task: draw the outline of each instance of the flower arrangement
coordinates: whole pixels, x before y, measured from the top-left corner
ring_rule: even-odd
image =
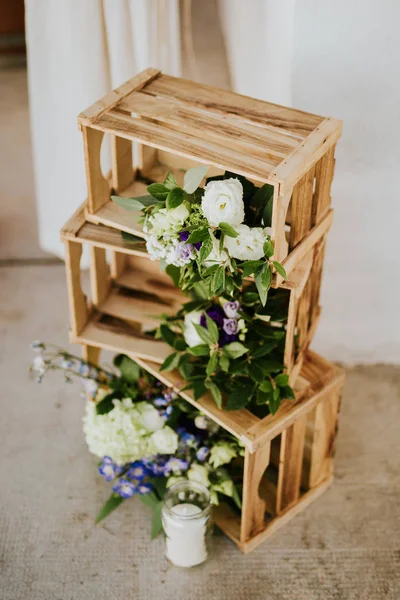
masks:
[[[112,196],[112,200],[129,211],[141,210],[147,250],[152,260],[160,259],[181,290],[191,290],[201,282],[205,288],[205,296],[210,297],[224,293],[229,295],[241,288],[245,277],[254,274],[257,290],[262,304],[265,305],[271,280],[272,267],[286,279],[286,273],[281,264],[273,259],[274,247],[270,237],[270,228],[272,211],[273,187],[267,184],[259,188],[244,177],[227,172],[223,176],[207,178],[205,188],[199,187],[208,170],[207,166],[199,166],[185,172],[183,187],[178,185],[173,173],[169,172],[163,183],[152,183],[147,189],[149,195],[136,198],[127,198]]]
[[[178,368],[182,376],[188,383],[187,388],[193,389],[195,399],[199,398],[209,390],[219,408],[234,410],[247,407],[260,416],[277,412],[282,398],[295,398],[288,377],[284,372],[283,358],[285,341],[284,321],[287,317],[287,295],[281,290],[272,290],[267,306],[263,307],[254,283],[245,287],[243,292],[236,292],[234,298],[216,297],[210,300],[200,300],[186,303],[175,316],[164,317],[164,322],[159,328],[157,334],[175,350],[167,357],[160,369],[167,370]]]
[[[137,497],[153,510],[152,538],[161,531],[161,504],[166,489],[178,481],[184,479],[200,482],[210,490],[212,502],[218,504],[222,495],[240,510],[241,502],[236,480],[240,483],[240,474],[235,476],[234,461],[245,453],[240,442],[150,375],[143,371],[134,361],[123,355],[116,356],[113,363],[118,372],[95,366],[53,345],[35,342],[33,348],[35,355],[31,370],[39,383],[46,373],[53,370],[60,370],[64,373],[66,382],[71,382],[74,376],[82,379],[85,390],[91,398],[86,404],[83,427],[89,451],[101,459],[98,468],[99,474],[112,485],[111,494],[98,514],[96,522],[100,522],[128,498]]]

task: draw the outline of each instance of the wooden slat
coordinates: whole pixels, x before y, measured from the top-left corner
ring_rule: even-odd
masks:
[[[315,407],[314,432],[311,453],[311,459],[308,488],[313,488],[328,478],[333,474],[333,458],[335,450],[335,442],[337,430],[337,420],[341,393],[341,389],[335,389],[332,390],[328,396]]]
[[[173,152],[179,155],[195,159],[202,164],[211,164],[257,180],[264,183],[270,181],[270,175],[275,169],[276,163],[270,160],[253,158],[215,143],[204,140],[200,137],[196,137],[186,134],[177,132],[161,125],[136,118],[132,118],[114,111],[110,111],[98,119],[93,126],[102,131],[113,133],[129,139],[133,139],[153,147]]]
[[[297,340],[299,347],[303,347],[303,345],[308,338],[308,333],[310,320],[311,304],[312,280],[309,278],[306,286],[303,292],[299,301],[297,313],[296,326]]]
[[[143,71],[120,86],[89,107],[79,115],[78,122],[85,125],[89,125],[101,116],[105,111],[109,110],[118,104],[124,97],[132,92],[132,91],[140,89],[154,79],[159,76],[160,72],[158,69],[148,68]]]
[[[65,241],[65,257],[66,273],[69,308],[71,331],[73,335],[78,335],[86,324],[89,313],[86,298],[82,290],[81,283],[81,276],[80,263],[82,252],[82,244],[71,241]]]
[[[286,131],[288,135],[302,138],[311,132],[323,121],[322,117],[248,97],[224,90],[166,75],[163,75],[145,87],[144,93],[161,96],[165,98],[176,99],[213,111],[217,111],[224,115],[239,115],[242,119],[268,127],[272,127],[280,131]]]
[[[104,132],[90,127],[82,127],[84,143],[84,151],[86,170],[86,175],[88,194],[88,208],[89,212],[94,213],[100,208],[109,200],[110,192],[110,184],[103,175],[101,167],[101,148]]]
[[[281,193],[294,186],[316,161],[320,159],[330,147],[336,143],[340,136],[342,123],[334,119],[328,118],[323,121],[307,138],[304,143],[298,146],[275,170],[271,177],[285,183],[282,186]]]
[[[315,168],[314,165],[300,180],[294,187],[291,202],[291,216],[290,239],[289,246],[291,250],[303,239],[310,230],[312,226],[312,217],[313,193],[313,187]]]
[[[280,460],[278,476],[277,495],[277,514],[280,514],[290,506],[299,500],[300,492],[300,487],[303,457],[303,453],[307,415],[305,415],[300,418],[292,425],[283,431],[281,435],[280,454]]]
[[[103,303],[109,293],[110,287],[109,267],[108,267],[105,248],[101,248],[94,246],[90,246],[90,253],[91,262],[90,271],[91,295],[92,304],[97,307]]]
[[[74,240],[104,248],[111,249],[117,251],[122,251],[128,255],[136,255],[142,257],[148,257],[145,244],[144,242],[132,243],[125,242],[122,237],[120,231],[111,227],[100,225],[95,225],[90,222],[86,222],[73,238]],[[70,237],[64,236],[63,239],[71,239]]]
[[[172,388],[191,404],[200,410],[214,421],[243,442],[249,452],[253,452],[253,446],[252,439],[246,435],[246,431],[253,425],[260,420],[247,410],[243,409],[232,411],[223,411],[217,407],[210,393],[195,401],[193,394],[190,390],[180,391],[187,383],[181,376],[178,371],[167,372],[158,370],[161,366],[151,359],[144,360],[140,358],[135,358],[139,364],[166,385]]]
[[[222,501],[218,506],[213,506],[212,516],[215,523],[221,530],[226,535],[235,543],[239,546],[240,544],[240,515],[234,511],[232,507]]]
[[[310,329],[314,323],[318,318],[320,313],[320,308],[319,304],[322,280],[323,269],[325,250],[325,238],[315,246],[314,264],[311,276],[312,283],[312,287],[310,299],[311,310],[310,319]]]
[[[82,348],[82,355],[84,360],[94,365],[99,365],[99,358],[101,349],[93,346],[83,345]],[[88,402],[95,401],[91,393],[87,391],[86,394],[86,398]]]
[[[243,488],[240,541],[243,543],[250,539],[264,528],[265,520],[265,501],[260,498],[258,491],[261,479],[269,463],[270,455],[270,443],[266,443],[254,453],[250,453],[248,449],[245,450]]]
[[[312,226],[319,222],[329,208],[331,201],[330,193],[334,172],[335,161],[334,156],[335,150],[335,146],[331,146],[317,163],[315,167],[316,185],[313,199],[312,220]]]
[[[111,278],[115,280],[122,276],[126,266],[127,258],[127,254],[120,252],[112,250],[110,258],[110,274]]]
[[[184,302],[188,301],[188,297],[184,295],[180,289],[175,287],[172,282],[164,272],[160,272],[155,276],[153,272],[146,270],[141,266],[135,266],[132,268],[128,266],[116,279],[116,283],[127,288],[135,290],[141,290],[150,294],[159,295],[162,299],[175,304],[176,307]],[[146,260],[150,267],[154,263]]]
[[[289,154],[293,148],[297,146],[298,140],[273,132],[269,132],[259,126],[253,125],[238,118],[229,116],[222,117],[210,110],[206,111],[197,107],[188,105],[177,100],[173,101],[139,92],[135,92],[127,97],[120,103],[119,107],[148,118],[154,119],[158,122],[165,123],[177,130],[197,136],[201,131],[201,136],[223,145],[227,143],[236,150],[244,152],[253,156],[262,158],[271,155],[271,159],[278,162]]]
[[[74,239],[76,234],[81,228],[85,223],[85,204],[82,204],[73,214],[69,220],[65,224],[62,228],[60,232],[60,237],[63,242],[66,239]]]
[[[134,178],[132,141],[116,136],[112,136],[112,188],[118,193],[123,190],[131,184]]]

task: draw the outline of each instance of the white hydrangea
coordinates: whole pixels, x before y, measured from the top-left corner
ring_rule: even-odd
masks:
[[[258,260],[264,256],[263,246],[268,237],[268,230],[256,227],[251,228],[245,224],[241,224],[236,229],[239,237],[233,238],[225,235],[224,243],[231,257],[241,260]]]
[[[184,338],[188,346],[193,347],[204,343],[197,331],[195,327],[195,324],[199,325],[202,314],[202,311],[193,311],[186,314],[184,320],[183,332]]]
[[[148,231],[153,235],[160,236],[167,232],[172,234],[173,233],[179,232],[183,224],[189,215],[188,203],[184,202],[176,208],[168,210],[167,208],[160,209],[149,217],[147,224]]]
[[[151,436],[149,441],[150,443],[150,447],[152,450],[152,454],[174,454],[178,447],[178,436],[176,432],[168,426],[166,426],[154,432]]]
[[[203,465],[197,463],[193,463],[187,473],[188,480],[199,483],[205,486],[205,487],[209,487],[210,483],[208,473],[208,469]]]
[[[243,222],[244,218],[243,186],[239,180],[235,178],[212,181],[206,185],[201,206],[204,214],[211,226],[217,227],[222,221],[234,227]]]
[[[110,412],[102,415],[96,414],[96,404],[92,402],[87,402],[85,415],[83,421],[83,427],[86,439],[90,452],[101,458],[105,456],[109,456],[120,465],[154,455],[154,446],[152,438],[155,432],[163,431],[164,423],[156,408],[145,402],[133,403],[131,399],[126,399],[113,401],[114,407]]]

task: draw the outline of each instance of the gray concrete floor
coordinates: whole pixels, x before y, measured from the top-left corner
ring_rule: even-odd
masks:
[[[34,222],[34,194],[29,142],[26,78],[24,70],[0,71],[0,193],[0,380],[1,384],[0,407],[0,596],[1,600],[106,600],[125,597],[140,600],[197,600],[208,598],[218,600],[397,600],[400,596],[399,494],[400,490],[399,456],[400,370],[391,366],[359,367],[348,371],[337,442],[336,481],[330,490],[271,539],[246,557],[224,536],[214,536],[212,561],[190,571],[171,569],[163,555],[163,540],[149,540],[149,515],[144,505],[130,500],[103,524],[95,527],[93,518],[108,493],[96,470],[96,459],[87,453],[81,429],[83,406],[79,385],[66,386],[56,373],[39,385],[29,380],[30,342],[37,338],[67,345],[67,306],[63,265],[39,264],[31,259],[46,259],[39,247]]]

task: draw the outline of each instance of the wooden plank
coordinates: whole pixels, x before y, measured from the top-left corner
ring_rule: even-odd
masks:
[[[303,452],[304,446],[307,415],[304,415],[289,427],[282,432],[281,437],[280,453],[278,477],[277,492],[277,501],[276,508],[277,514],[280,514],[289,507],[299,500],[300,492],[300,487],[303,459]]]
[[[335,161],[334,157],[335,149],[335,145],[328,149],[326,153],[322,157],[315,165],[315,170],[316,182],[313,200],[312,217],[312,226],[319,222],[329,208],[331,201],[330,193],[334,172]]]
[[[320,312],[320,308],[319,304],[322,280],[323,269],[325,249],[325,238],[315,246],[313,271],[311,275],[312,287],[310,301],[311,306],[310,323],[310,328],[312,328],[315,321],[319,318]]]
[[[219,505],[213,506],[212,517],[215,524],[220,528],[223,533],[229,537],[232,541],[238,545],[240,545],[240,515],[236,513],[232,507],[222,501]]]
[[[88,318],[89,312],[86,298],[82,290],[81,283],[81,276],[80,263],[82,252],[82,244],[67,240],[65,243],[65,260],[67,285],[69,308],[71,331],[73,335],[78,335],[85,326]]]
[[[143,71],[103,97],[102,99],[96,102],[78,115],[78,123],[85,125],[89,125],[101,116],[105,111],[109,110],[118,104],[124,97],[132,92],[132,91],[140,89],[154,79],[160,75],[160,71],[152,68],[148,68]]]
[[[286,190],[292,188],[311,167],[317,161],[321,158],[330,147],[336,143],[341,134],[342,122],[334,119],[328,118],[323,121],[307,138],[304,142],[295,149],[274,171],[271,175],[272,179],[276,179],[284,183],[284,187],[282,186],[281,193],[285,193]]]
[[[108,181],[103,175],[101,167],[101,149],[104,133],[100,130],[84,127],[82,129],[84,144],[84,154],[85,158],[86,174],[88,193],[88,208],[89,212],[94,213],[109,200],[110,194],[110,186]]]
[[[284,353],[284,364],[287,372],[290,373],[293,366],[294,359],[295,343],[295,330],[297,309],[298,305],[298,301],[294,292],[292,291],[290,294],[290,298],[289,302],[287,322],[286,329],[286,335]]]
[[[184,391],[180,391],[187,383],[177,371],[168,372],[159,370],[160,366],[155,361],[150,359],[144,360],[136,356],[135,361],[167,386],[172,388],[191,404],[208,416],[219,425],[243,442],[249,452],[254,451],[253,446],[252,439],[247,436],[246,431],[253,425],[260,420],[246,409],[231,411],[223,411],[217,407],[210,393],[195,401],[192,391],[188,390]]]
[[[164,123],[176,130],[193,135],[200,135],[205,138],[224,145],[228,144],[236,150],[261,158],[271,156],[271,159],[278,162],[289,154],[293,148],[297,146],[298,140],[273,132],[268,132],[260,126],[256,126],[235,117],[228,116],[223,117],[210,110],[206,111],[197,107],[185,104],[177,100],[173,101],[139,92],[135,92],[127,97],[120,103],[119,107],[145,117],[154,119],[158,122]]]
[[[314,432],[311,453],[311,457],[309,479],[309,488],[314,488],[333,474],[333,460],[335,449],[335,443],[337,431],[337,423],[341,392],[341,388],[335,388],[315,407]]]
[[[66,239],[74,239],[76,235],[79,230],[85,223],[85,203],[83,203],[73,214],[69,220],[65,223],[60,232],[60,236],[62,242]]]
[[[135,243],[125,242],[121,235],[120,231],[111,227],[86,222],[84,226],[79,230],[74,239],[88,244],[121,252],[122,251],[127,255],[131,255],[149,258],[146,250],[145,241]]]
[[[109,268],[107,263],[106,254],[106,249],[94,246],[89,247],[91,263],[90,266],[90,277],[92,304],[97,307],[103,303],[109,292],[110,288]]]
[[[214,142],[205,141],[201,138],[178,132],[161,125],[143,120],[129,117],[116,111],[110,111],[98,119],[93,126],[97,129],[115,134],[128,139],[132,139],[156,148],[173,152],[179,155],[195,159],[201,164],[211,164],[223,169],[229,170],[247,177],[251,177],[263,183],[270,182],[270,175],[275,169],[276,161],[254,158],[224,147]],[[275,176],[273,181],[279,181]]]
[[[331,208],[324,219],[317,225],[313,227],[309,233],[303,239],[301,243],[296,246],[284,260],[282,263],[286,271],[288,276],[296,266],[308,253],[311,249],[318,241],[322,237],[328,232],[332,224],[333,218],[333,211]],[[283,279],[278,275],[277,275],[272,287],[278,287]]]
[[[306,286],[304,290],[298,303],[298,306],[296,322],[296,330],[298,338],[298,344],[300,348],[303,348],[306,341],[308,341],[308,333],[310,320],[311,304],[312,280],[309,278]]]
[[[290,235],[289,248],[292,249],[302,240],[312,227],[312,223],[313,189],[315,169],[313,165],[310,170],[306,173],[294,187],[291,202],[291,218]]]
[[[238,544],[240,550],[245,553],[248,553],[257,547],[268,538],[277,532],[282,527],[287,524],[290,520],[307,508],[310,504],[325,492],[332,484],[333,478],[331,477],[312,490],[304,494],[297,503],[282,514],[270,520],[263,531],[246,542]]]
[[[101,354],[101,348],[95,347],[97,346],[82,345],[82,355],[84,360],[90,363],[95,366],[98,366],[99,362],[100,352]]]
[[[127,254],[120,252],[112,250],[110,256],[110,275],[112,279],[116,280],[123,275],[126,266],[127,258]]]
[[[271,233],[271,238],[274,245],[274,254],[273,259],[281,263],[288,253],[288,244],[285,233],[285,224],[287,212],[291,197],[291,190],[284,195],[279,194],[278,186],[274,186],[273,206],[272,210]]]
[[[132,141],[116,136],[112,136],[112,143],[111,147],[112,151],[112,186],[115,191],[119,193],[131,184],[134,178]]]
[[[164,272],[160,272],[155,275],[153,272],[145,270],[139,265],[132,268],[128,266],[124,272],[120,276],[116,278],[116,283],[124,287],[136,290],[141,290],[150,294],[159,295],[163,300],[175,305],[177,311],[182,303],[188,301],[188,297],[178,288],[174,286],[169,278],[164,276]],[[146,259],[146,263],[150,266],[154,263]]]
[[[265,511],[266,507],[265,500],[261,499],[258,492],[261,479],[269,463],[270,457],[270,443],[265,443],[254,453],[250,453],[248,449],[245,450],[243,489],[241,522],[240,541],[242,543],[246,542],[264,528],[265,520]]]
[[[272,127],[279,131],[284,131],[290,136],[303,138],[311,132],[323,121],[323,117],[270,103],[209,86],[166,75],[162,76],[145,87],[144,93],[187,102],[195,106],[200,106],[207,110],[217,111],[225,115],[238,115],[244,120],[259,124],[265,127]]]

